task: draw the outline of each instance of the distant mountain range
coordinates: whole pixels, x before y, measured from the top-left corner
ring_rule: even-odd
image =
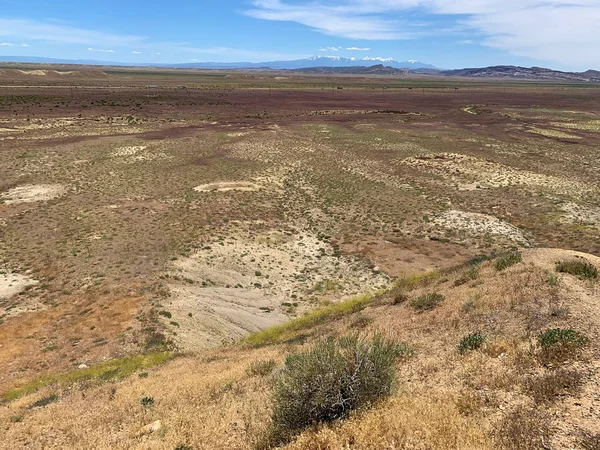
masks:
[[[496,78],[561,81],[588,82],[600,82],[600,71],[590,70],[583,72],[564,72],[540,67],[498,66],[449,70],[440,69],[432,65],[414,60],[402,61],[397,61],[390,58],[368,57],[362,58],[352,58],[332,56],[315,56],[310,58],[287,61],[275,61],[255,63],[249,62],[234,62],[230,63],[214,62],[198,62],[178,64],[123,63],[93,60],[73,60],[38,57],[14,56],[0,56],[0,61],[10,63],[67,64],[106,66],[119,66],[200,69],[240,69],[287,70],[295,72],[310,73],[394,75],[408,75],[412,74],[454,77],[485,78]]]
[[[0,56],[0,61],[5,62],[39,63],[54,64],[72,64],[118,66],[158,67],[171,68],[241,69],[265,69],[282,70],[312,67],[338,67],[369,66],[379,63],[384,63],[388,66],[396,68],[423,69],[421,68],[438,69],[434,66],[414,60],[400,62],[389,58],[372,57],[358,58],[352,58],[333,56],[314,56],[309,58],[289,61],[274,61],[254,63],[250,62],[234,62],[230,63],[214,62],[196,62],[180,64],[125,63],[91,60],[75,60],[21,56]]]

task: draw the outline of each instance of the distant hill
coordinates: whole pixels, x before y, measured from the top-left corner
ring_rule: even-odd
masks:
[[[482,78],[504,78],[521,79],[544,80],[567,81],[600,82],[600,71],[590,70],[581,73],[575,72],[565,72],[544,68],[536,67],[528,68],[516,66],[493,66],[482,68],[471,68],[441,71],[437,73],[438,75]]]

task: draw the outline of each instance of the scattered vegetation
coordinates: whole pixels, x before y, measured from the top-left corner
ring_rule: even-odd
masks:
[[[414,309],[420,312],[428,311],[433,309],[439,305],[445,298],[442,294],[436,293],[428,293],[411,300],[410,304]]]
[[[272,424],[268,438],[270,444],[277,444],[287,441],[296,433],[314,423],[328,422],[345,418],[354,410],[368,406],[392,393],[395,387],[396,372],[394,367],[396,358],[402,354],[403,348],[378,336],[371,341],[353,336],[336,339],[331,338],[318,342],[309,352],[288,356],[282,371],[276,378],[273,397],[273,407]]]
[[[556,263],[556,271],[562,273],[567,273],[575,276],[583,280],[594,280],[598,279],[598,269],[594,265],[587,261],[583,260],[570,260],[566,261],[560,261]]]
[[[476,332],[462,338],[458,346],[459,353],[464,354],[470,351],[476,350],[480,348],[485,342],[485,336],[477,332]]]

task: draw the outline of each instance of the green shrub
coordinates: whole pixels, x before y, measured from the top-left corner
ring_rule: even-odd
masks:
[[[271,360],[265,360],[253,361],[247,370],[248,375],[253,376],[265,376],[271,374],[275,368],[277,364],[274,360],[270,359]]]
[[[42,407],[46,406],[51,403],[58,401],[59,397],[55,394],[50,395],[42,398],[34,402],[30,405],[30,408]]]
[[[295,434],[314,423],[328,422],[347,417],[351,411],[367,406],[391,394],[395,387],[396,372],[394,367],[396,358],[404,353],[406,349],[377,336],[371,341],[353,336],[336,339],[332,338],[318,342],[308,353],[289,355],[283,369],[276,378],[273,396],[273,407],[272,424],[268,437],[269,445],[276,445],[287,441]]]
[[[485,337],[479,333],[476,332],[462,338],[458,346],[459,353],[464,354],[470,351],[477,350],[483,345],[485,341]]]
[[[498,257],[495,263],[495,267],[497,271],[502,271],[513,265],[522,262],[522,256],[520,252],[511,252]]]
[[[557,328],[553,329],[549,329],[541,333],[538,337],[538,342],[541,348],[540,356],[543,362],[547,363],[564,361],[571,359],[579,354],[581,349],[588,344],[589,339],[583,335],[572,329],[566,329]]]
[[[446,298],[442,295],[437,293],[428,293],[416,298],[411,301],[410,305],[415,309],[420,312],[431,310],[434,308]]]
[[[143,397],[140,401],[141,404],[145,407],[150,407],[154,405],[154,401],[153,397]]]
[[[560,261],[556,263],[556,271],[562,273],[567,273],[578,277],[583,280],[594,280],[598,279],[598,269],[594,265],[587,261],[571,260],[569,261]]]

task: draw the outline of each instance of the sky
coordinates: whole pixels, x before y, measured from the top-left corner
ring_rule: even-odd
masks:
[[[92,2],[81,0],[0,0],[0,56],[38,56],[54,58],[97,60],[132,63],[257,62],[299,59],[314,56],[375,57],[422,61],[443,68],[476,67],[505,64],[548,67],[565,70],[600,69],[600,0],[229,0],[105,0]]]

